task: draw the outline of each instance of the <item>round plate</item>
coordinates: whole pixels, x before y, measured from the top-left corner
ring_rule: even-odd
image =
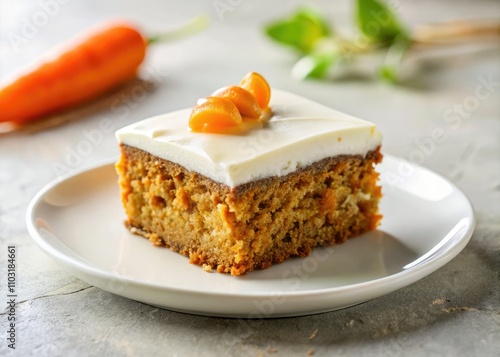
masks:
[[[464,248],[471,236],[474,228],[473,209],[464,194],[446,179],[428,170],[386,154],[383,164],[379,165],[384,196],[380,205],[384,217],[380,228],[337,246],[315,249],[308,258],[293,258],[265,270],[255,271],[239,277],[224,274],[204,272],[200,266],[188,264],[188,258],[164,248],[154,247],[148,240],[132,234],[123,226],[125,215],[121,204],[116,174],[112,163],[96,166],[59,179],[46,186],[32,200],[27,213],[27,223],[30,234],[41,249],[80,279],[107,291],[149,304],[173,310],[202,315],[253,318],[295,316],[324,312],[351,306],[386,294],[415,282],[446,264]]]

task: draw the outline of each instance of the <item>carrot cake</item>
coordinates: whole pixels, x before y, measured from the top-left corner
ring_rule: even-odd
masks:
[[[194,107],[140,121],[116,132],[122,155],[116,165],[123,204],[127,218],[125,224],[132,232],[148,238],[154,245],[167,247],[188,257],[190,262],[223,273],[241,275],[256,269],[263,269],[294,256],[306,257],[315,247],[341,243],[352,237],[376,228],[381,217],[377,207],[382,192],[377,183],[378,175],[374,167],[382,158],[380,151],[381,135],[374,124],[337,111],[297,95],[279,90],[270,91],[262,77],[254,73],[256,81],[239,84],[245,93],[232,87],[225,87],[202,100]]]

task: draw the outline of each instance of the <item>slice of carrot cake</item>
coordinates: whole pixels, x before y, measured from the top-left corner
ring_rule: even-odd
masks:
[[[299,96],[280,90],[271,91],[265,80],[257,73],[249,73],[239,86],[224,87],[198,102],[195,107],[143,120],[119,130],[117,134],[122,154],[116,165],[124,208],[127,216],[126,225],[132,232],[142,235],[158,246],[165,246],[190,258],[190,262],[219,272],[240,275],[258,268],[267,268],[292,256],[307,256],[314,247],[341,243],[352,237],[376,228],[381,216],[377,210],[382,191],[377,184],[378,174],[373,167],[383,159],[380,151],[381,135],[374,124],[339,112]]]

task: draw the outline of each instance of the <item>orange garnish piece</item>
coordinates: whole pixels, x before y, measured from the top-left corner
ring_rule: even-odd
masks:
[[[254,96],[248,91],[238,86],[227,86],[219,89],[210,95],[216,97],[222,97],[226,98],[230,100],[235,104],[239,111],[242,116],[254,119],[258,119],[261,115],[261,110],[259,104]]]
[[[242,117],[235,104],[229,99],[221,97],[209,97],[200,99],[192,110],[189,122],[189,127],[194,131],[198,132],[221,133],[232,127],[242,125]]]
[[[271,90],[269,85],[267,81],[259,74],[255,72],[250,72],[241,80],[240,87],[241,87],[251,93],[256,99],[261,109],[267,108],[268,107],[271,95]]]

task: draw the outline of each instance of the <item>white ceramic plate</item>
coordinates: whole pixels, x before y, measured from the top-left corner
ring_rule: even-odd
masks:
[[[329,311],[354,305],[386,294],[415,282],[444,265],[463,249],[472,235],[475,223],[472,207],[463,193],[447,180],[428,170],[408,163],[400,159],[386,155],[380,167],[384,197],[380,206],[385,219],[379,229],[337,246],[317,249],[307,258],[294,258],[265,270],[252,272],[240,277],[204,272],[201,267],[189,264],[187,258],[164,248],[153,247],[148,240],[131,234],[123,227],[124,213],[120,201],[116,174],[112,163],[91,168],[55,181],[40,191],[32,201],[27,212],[27,224],[31,235],[42,250],[79,278],[99,288],[139,301],[168,309],[204,315],[234,317],[271,317],[296,316]]]

